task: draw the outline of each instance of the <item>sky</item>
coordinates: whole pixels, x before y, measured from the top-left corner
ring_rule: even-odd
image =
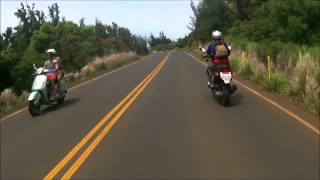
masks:
[[[120,26],[129,28],[132,33],[146,37],[148,37],[152,33],[157,36],[161,30],[164,32],[168,38],[175,39],[186,36],[190,31],[187,27],[190,21],[190,18],[193,14],[190,5],[191,0],[117,0],[81,1],[70,0],[60,1],[47,1],[41,0],[35,1],[5,0],[1,0],[1,33],[3,33],[7,27],[15,27],[20,22],[14,14],[19,7],[21,2],[26,2],[29,4],[35,3],[35,9],[42,10],[48,17],[48,6],[57,2],[60,9],[60,17],[64,16],[67,21],[72,21],[78,24],[81,18],[85,18],[85,24],[94,24],[97,17],[103,24],[110,24],[114,22]],[[192,0],[197,4],[199,0]]]

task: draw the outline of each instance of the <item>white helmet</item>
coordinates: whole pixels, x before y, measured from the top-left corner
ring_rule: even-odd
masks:
[[[56,50],[54,49],[49,49],[45,52],[49,53],[56,54]]]
[[[216,30],[212,32],[212,36],[214,40],[222,39],[222,33],[220,31]]]

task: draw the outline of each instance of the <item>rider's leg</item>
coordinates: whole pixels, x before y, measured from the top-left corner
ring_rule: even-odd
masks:
[[[211,74],[209,67],[206,71],[207,76],[209,83],[211,80],[211,76],[212,72]]]
[[[214,68],[213,64],[209,64],[211,65],[208,65],[207,72],[208,82],[208,86],[212,87],[212,82],[213,68]]]
[[[60,72],[57,76],[56,87],[56,96],[58,96],[60,92],[61,84],[62,75]]]
[[[56,78],[54,86],[54,93],[53,97],[56,98],[58,95],[58,81]]]
[[[49,79],[49,89],[48,90],[50,97],[53,97],[54,93],[55,81],[54,79]]]

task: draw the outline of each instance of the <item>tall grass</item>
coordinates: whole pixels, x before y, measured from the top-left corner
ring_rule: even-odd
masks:
[[[18,97],[12,89],[6,89],[1,93],[0,98],[0,117],[1,117],[6,113],[21,107],[25,106],[27,103],[27,99],[29,95],[30,94],[26,91],[23,91]]]
[[[299,47],[298,45],[290,44],[283,44],[275,43],[273,48],[277,49],[277,53],[263,49],[268,47],[264,45],[257,46],[249,42],[245,48],[242,47],[235,50],[231,57],[231,68],[239,74],[244,77],[263,85],[268,90],[277,92],[283,95],[289,96],[301,101],[312,111],[318,113],[320,112],[320,46],[314,47]],[[269,55],[272,59],[272,75],[270,79],[268,78],[266,57]],[[243,49],[247,51],[248,63],[241,63],[240,59]]]
[[[134,61],[140,57],[136,53],[132,52],[127,53],[120,53],[114,54],[100,58],[98,57],[91,62],[86,65],[78,72],[66,73],[64,79],[69,84],[75,84],[100,74],[124,65]],[[12,89],[5,89],[0,96],[0,119],[4,115],[12,111],[27,105],[27,99],[29,95],[28,91],[23,91],[21,95],[17,96]]]
[[[299,56],[299,60],[297,62],[292,74],[291,78],[291,86],[292,88],[290,92],[294,95],[302,98],[305,104],[306,104],[313,109],[317,110],[319,113],[320,107],[320,99],[319,101],[320,93],[320,66],[319,59],[314,59],[317,57],[312,57],[309,53],[301,54],[300,52]]]
[[[122,53],[114,54],[100,58],[98,57],[96,58],[91,62],[86,65],[78,72],[69,73],[65,75],[65,79],[68,83],[72,83],[76,81],[86,79],[89,77],[91,77],[116,68],[122,66],[131,62],[138,59],[139,57],[136,53],[132,52],[128,52],[130,53]]]

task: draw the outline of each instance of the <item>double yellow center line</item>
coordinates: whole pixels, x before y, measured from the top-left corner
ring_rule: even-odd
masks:
[[[89,156],[114,125],[127,110],[130,106],[137,98],[151,81],[158,73],[164,65],[171,54],[167,54],[165,57],[155,69],[142,81],[124,98],[95,126],[67,155],[43,178],[46,180],[53,179],[79,152],[89,141],[106,123],[111,117],[113,117],[110,121],[91,143],[83,152],[78,158],[69,168],[62,177],[61,179],[70,179],[73,175],[79,168]]]

